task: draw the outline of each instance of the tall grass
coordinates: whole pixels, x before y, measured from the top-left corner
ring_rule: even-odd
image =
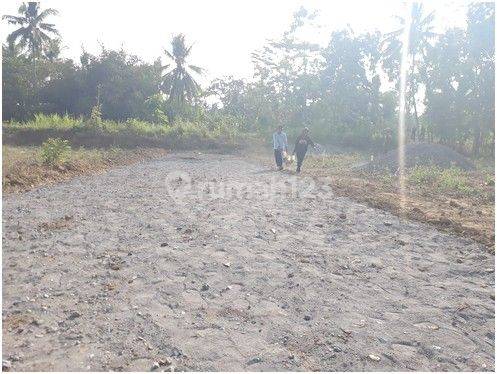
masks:
[[[408,171],[408,182],[412,185],[422,185],[434,187],[446,192],[454,192],[465,195],[468,195],[475,192],[475,191],[470,182],[468,173],[458,168],[454,167],[445,169],[434,166],[416,166]]]
[[[71,117],[67,115],[49,114],[36,114],[34,119],[26,122],[8,122],[3,124],[4,128],[14,131],[30,130],[34,131],[51,130],[66,133],[86,133],[114,135],[123,135],[170,140],[177,140],[183,143],[193,142],[200,144],[208,142],[221,141],[225,144],[234,145],[241,136],[237,123],[231,119],[221,118],[206,118],[193,122],[180,120],[172,125],[164,124],[156,124],[132,118],[122,122],[107,120],[99,120],[98,124],[90,119]]]
[[[33,120],[26,122],[21,122],[15,121],[3,123],[5,127],[14,128],[24,129],[28,128],[33,129],[38,129],[40,130],[45,129],[68,130],[82,128],[84,127],[83,122],[83,117],[76,118],[66,115],[52,114],[48,115],[44,114],[35,114]]]

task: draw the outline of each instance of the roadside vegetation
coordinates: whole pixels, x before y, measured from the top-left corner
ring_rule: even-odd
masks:
[[[241,134],[237,129],[236,125],[224,118],[216,119],[207,117],[197,122],[178,120],[173,127],[167,124],[160,125],[141,120],[131,119],[124,121],[116,121],[82,117],[76,118],[66,115],[50,114],[52,115],[36,114],[33,119],[26,122],[13,121],[4,123],[3,128],[4,142],[8,144],[19,145],[41,144],[49,138],[58,137],[68,140],[74,145],[102,147],[109,146],[135,147],[139,146],[148,147],[160,147],[181,149],[204,148],[220,148],[225,149],[236,148],[250,134]]]
[[[357,171],[352,167],[364,160],[365,156],[358,153],[345,153],[327,156],[310,156],[305,167],[307,175],[318,177],[328,177],[327,181],[337,195],[350,197],[374,207],[384,209],[400,216],[432,224],[444,230],[471,238],[483,244],[493,253],[495,249],[494,227],[495,219],[495,195],[493,166],[487,164],[478,166],[475,171],[465,171],[455,167],[443,169],[433,166],[417,166],[406,171],[406,196],[400,196],[398,175],[386,171],[373,173]],[[400,204],[405,199],[405,208]]]
[[[4,193],[11,193],[27,191],[44,185],[48,185],[69,179],[79,175],[97,173],[112,167],[124,165],[165,155],[166,151],[162,148],[132,149],[112,148],[102,149],[72,148],[64,141],[60,139],[51,139],[42,146],[34,146],[24,147],[4,145],[2,149],[2,185]]]

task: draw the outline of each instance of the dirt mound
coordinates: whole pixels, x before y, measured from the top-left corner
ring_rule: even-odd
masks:
[[[464,170],[474,170],[475,168],[471,161],[448,147],[441,145],[422,143],[417,144],[408,144],[405,148],[405,164],[407,168],[424,165],[429,166],[438,166],[444,168],[448,168],[452,166],[458,167]],[[396,149],[379,156],[373,161],[357,168],[365,171],[388,170],[395,173],[399,168],[398,159],[398,150]]]

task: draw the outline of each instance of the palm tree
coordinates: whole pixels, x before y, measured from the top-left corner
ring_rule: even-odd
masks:
[[[191,72],[195,73],[199,75],[203,74],[203,69],[197,66],[188,64],[186,61],[190,54],[192,46],[187,47],[185,41],[185,37],[182,33],[173,37],[171,45],[172,47],[172,53],[165,49],[166,56],[172,60],[175,65],[173,69],[169,71],[163,76],[163,80],[161,86],[162,91],[169,95],[169,101],[175,103],[182,104],[186,101],[191,102],[200,94],[201,89],[199,84],[193,79]],[[167,70],[172,65],[166,65],[162,69]]]
[[[425,59],[427,50],[430,46],[430,42],[438,35],[433,32],[433,23],[435,16],[434,11],[425,16],[422,3],[412,3],[410,25],[406,25],[406,19],[399,18],[402,27],[386,35],[386,39],[387,47],[385,51],[386,59],[396,59],[398,64],[401,64],[399,60],[401,45],[399,39],[403,33],[405,27],[409,27],[409,49],[408,53],[410,58],[409,65],[409,98],[414,111],[415,125],[412,136],[415,138],[416,132],[419,128],[419,121],[416,100],[419,82],[417,80],[422,72],[422,66]]]
[[[6,15],[2,17],[10,24],[21,26],[14,31],[7,37],[7,41],[12,48],[16,44],[23,50],[27,50],[32,61],[44,54],[46,46],[52,41],[53,37],[60,35],[53,24],[44,22],[48,16],[58,14],[56,9],[48,8],[40,12],[39,2],[29,2],[21,5],[18,10],[19,16],[10,15]]]

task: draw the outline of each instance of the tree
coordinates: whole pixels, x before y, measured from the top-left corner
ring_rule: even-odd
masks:
[[[428,134],[432,140],[434,135],[443,144],[462,147],[468,135],[467,99],[465,95],[468,90],[469,80],[464,76],[467,68],[467,60],[465,52],[466,35],[463,29],[453,28],[438,37],[436,43],[427,50],[424,72],[426,79],[426,90],[424,102],[426,110],[423,116],[427,125],[429,125]]]
[[[12,48],[16,43],[23,50],[27,51],[31,60],[33,61],[43,55],[47,50],[54,36],[60,36],[54,24],[44,22],[47,17],[58,14],[56,9],[48,8],[40,12],[40,7],[38,2],[30,2],[21,4],[18,10],[19,16],[10,15],[6,15],[2,17],[10,24],[16,25],[20,27],[7,36],[7,41]]]
[[[31,65],[27,58],[14,48],[9,48],[5,43],[2,47],[2,77],[2,92],[3,96],[2,101],[2,114],[3,120],[9,120],[13,118],[20,120],[24,120],[28,119],[30,112],[30,106],[32,102],[33,88],[31,69]]]
[[[357,144],[364,144],[370,142],[376,129],[383,125],[382,116],[383,111],[380,90],[380,80],[377,68],[379,59],[378,48],[380,37],[379,33],[361,35],[357,37],[349,30],[333,32],[329,44],[322,52],[325,60],[324,69],[320,72],[322,98],[319,108],[324,112],[328,111],[328,115],[321,119],[316,115],[317,120],[329,124],[328,136],[340,137],[345,141]]]
[[[61,39],[57,38],[58,39],[51,39],[44,47],[44,55],[48,61],[53,62],[59,58],[60,56],[61,51],[64,47],[61,47]]]
[[[424,16],[423,3],[414,2],[411,7],[410,24],[406,25],[408,21],[404,18],[399,18],[402,27],[386,35],[385,42],[386,46],[384,53],[384,67],[391,80],[397,80],[400,75],[400,55],[402,46],[399,39],[404,31],[405,27],[409,27],[409,47],[408,54],[410,59],[408,72],[409,76],[407,90],[410,104],[413,110],[415,125],[412,129],[411,137],[414,141],[417,136],[423,138],[423,134],[418,134],[419,128],[419,115],[417,107],[417,96],[420,85],[423,83],[424,79],[422,72],[423,65],[426,58],[426,54],[432,40],[437,36],[433,31],[433,23],[435,16],[434,11]]]
[[[231,76],[223,79],[215,79],[211,84],[208,90],[208,94],[214,95],[218,98],[223,106],[224,112],[237,117],[242,117],[246,116],[248,111],[246,107],[245,99],[247,90],[247,84],[241,79],[235,79]]]
[[[316,12],[310,12],[302,7],[294,13],[292,22],[289,28],[279,40],[271,40],[260,50],[253,53],[252,58],[254,65],[255,77],[258,81],[254,87],[261,96],[258,119],[264,127],[273,127],[277,124],[285,125],[298,131],[296,127],[301,126],[310,120],[310,104],[316,100],[319,87],[319,79],[318,74],[320,57],[320,50],[318,45],[301,40],[298,35],[301,30],[308,25],[312,26],[312,22],[317,16]]]
[[[118,120],[125,120],[129,118],[141,118],[146,100],[159,93],[159,89],[161,74],[160,66],[142,62],[137,56],[131,55],[122,50],[115,51],[102,48],[100,55],[94,56],[83,52],[85,64],[81,69],[84,93],[80,101],[84,104],[86,114],[88,114],[98,95],[102,108],[102,117]]]
[[[473,153],[477,155],[480,153],[485,135],[490,134],[490,141],[493,149],[494,138],[495,114],[495,3],[474,3],[469,6],[468,13],[467,39],[466,50],[468,59],[469,67],[467,71],[467,78],[470,84],[467,96],[472,123],[473,137]]]
[[[104,119],[123,120],[130,118],[153,120],[158,123],[164,123],[160,115],[154,108],[154,97],[159,94],[159,87],[161,80],[161,65],[141,62],[137,57],[120,50],[116,51],[103,49],[99,55],[92,55],[83,51],[83,59],[85,63],[80,66],[69,59],[42,59],[37,62],[37,82],[33,83],[31,62],[25,55],[16,53],[5,45],[3,49],[2,69],[3,73],[2,89],[3,95],[3,119],[27,120],[37,113],[50,113],[69,114],[77,116],[90,114],[97,101],[101,104],[101,114]]]
[[[202,75],[204,70],[196,65],[188,64],[187,60],[190,55],[192,49],[192,45],[187,47],[184,34],[179,34],[173,37],[171,45],[173,51],[164,50],[166,56],[174,62],[174,67],[165,74],[162,81],[161,86],[162,91],[169,96],[168,101],[174,112],[170,112],[170,116],[174,116],[179,108],[185,104],[194,104],[201,91],[200,85],[193,79],[193,74]],[[164,70],[170,69],[170,64],[163,67]]]

